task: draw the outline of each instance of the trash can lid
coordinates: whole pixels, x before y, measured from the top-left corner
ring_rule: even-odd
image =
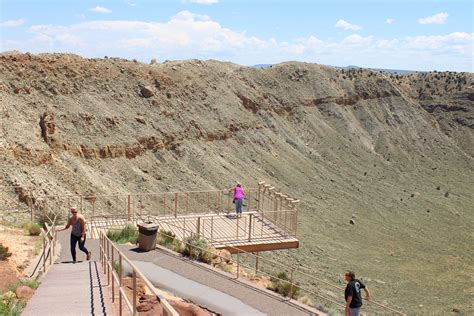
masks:
[[[151,230],[157,230],[158,226],[158,224],[154,223],[143,223],[141,224],[137,224],[137,225],[140,229]]]

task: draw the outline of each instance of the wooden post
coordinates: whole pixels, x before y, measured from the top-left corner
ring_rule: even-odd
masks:
[[[248,202],[247,207],[247,211],[249,211],[250,213],[251,209],[251,191],[249,188],[248,193],[248,199],[247,197]]]
[[[174,217],[177,218],[178,210],[178,193],[175,193],[175,202],[174,213]]]

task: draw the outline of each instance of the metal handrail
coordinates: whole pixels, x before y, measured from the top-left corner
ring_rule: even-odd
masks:
[[[329,282],[299,271],[297,267],[291,267],[268,259],[262,258],[250,252],[247,252],[237,247],[229,246],[227,247],[235,250],[237,258],[237,278],[239,278],[240,266],[248,268],[257,272],[288,283],[291,287],[298,288],[303,291],[330,302],[340,307],[345,307],[345,305],[331,299],[301,286],[297,284],[294,277],[296,272],[308,277],[313,281],[320,282],[339,290],[345,290],[341,287],[333,284]],[[290,280],[281,279],[257,268],[258,264],[256,263],[256,267],[251,267],[244,264],[239,259],[239,254],[245,254],[255,258],[256,262],[260,261],[265,261],[278,266],[283,269],[288,271],[292,271]],[[368,300],[364,298],[365,301],[378,307],[399,315],[406,315],[402,312],[372,300]],[[182,243],[190,247],[189,252],[191,255],[193,248],[206,252],[210,254],[216,255],[222,259],[227,259],[227,258],[203,248],[195,246],[185,241],[181,240]],[[164,233],[161,229],[157,232],[172,239],[177,237]],[[192,235],[198,235],[195,232],[187,230]],[[204,236],[200,235],[202,237],[208,241]]]
[[[179,316],[175,309],[171,306],[167,300],[160,295],[152,284],[136,266],[120,251],[106,235],[103,231],[100,235],[100,259],[103,269],[103,273],[107,275],[107,279],[108,285],[111,285],[112,293],[112,302],[115,302],[115,284],[118,284],[119,304],[119,315],[122,316],[122,300],[124,300],[129,310],[133,315],[137,315],[137,276],[142,279],[144,283],[162,305],[164,314],[166,316]],[[132,303],[130,301],[125,293],[122,283],[123,259],[132,268]],[[115,263],[114,256],[115,251],[118,255],[118,272],[113,268]]]
[[[42,261],[43,273],[46,273],[48,257],[49,259],[49,266],[53,264],[52,260],[56,253],[55,249],[56,239],[55,223],[57,218],[57,213],[53,219],[48,218],[51,222],[51,226],[45,223],[46,230],[42,228],[40,229],[42,238],[42,252],[35,267],[30,275],[30,278],[33,277]]]

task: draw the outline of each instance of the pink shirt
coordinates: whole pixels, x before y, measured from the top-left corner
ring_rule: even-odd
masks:
[[[234,198],[237,199],[242,199],[244,196],[244,192],[242,187],[235,187],[234,190]]]

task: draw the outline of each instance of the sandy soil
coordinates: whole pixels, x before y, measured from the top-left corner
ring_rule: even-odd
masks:
[[[30,261],[35,255],[35,245],[38,237],[28,235],[23,229],[10,227],[0,226],[0,243],[9,248],[9,250],[13,255],[6,261],[0,261],[0,289],[5,288],[20,277],[24,276],[23,271]]]

